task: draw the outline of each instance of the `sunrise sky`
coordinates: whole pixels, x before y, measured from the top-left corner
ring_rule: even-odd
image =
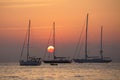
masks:
[[[44,54],[47,49],[46,45],[49,38],[50,32],[51,31],[53,22],[55,21],[56,25],[56,55],[61,56],[65,56],[72,57],[75,51],[75,48],[77,44],[81,31],[82,27],[85,26],[86,16],[88,12],[89,14],[88,35],[88,51],[89,55],[99,55],[100,39],[100,27],[102,26],[104,27],[103,34],[103,40],[104,56],[108,56],[112,58],[114,62],[115,61],[119,61],[120,62],[120,32],[120,0],[0,0],[0,62],[9,62],[16,61],[16,63],[19,59],[21,50],[28,25],[29,18],[31,21],[31,52],[30,54],[34,56],[38,56],[43,57]],[[82,53],[80,53],[83,57],[84,53],[84,49]],[[51,43],[48,44],[51,45]]]

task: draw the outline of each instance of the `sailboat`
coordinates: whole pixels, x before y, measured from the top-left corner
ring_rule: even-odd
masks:
[[[22,56],[25,44],[26,40],[26,39],[25,39],[21,53],[20,59],[19,62],[20,66],[34,66],[41,65],[41,58],[31,57],[30,56],[30,52],[29,48],[30,44],[30,29],[31,21],[29,19],[28,30],[26,38],[27,37],[27,53],[26,57],[27,55],[27,60],[22,60]]]
[[[44,63],[51,63],[49,64],[55,63],[53,64],[58,63],[71,63],[73,61],[71,60],[66,57],[58,57],[54,54],[56,54],[55,49],[56,49],[55,42],[55,22],[53,22],[53,44],[54,50],[53,55],[53,59],[49,60],[43,60]]]
[[[88,15],[87,13],[86,26],[86,30],[85,43],[85,59],[74,59],[73,58],[74,62],[79,63],[108,63],[112,61],[109,57],[103,57],[103,53],[102,44],[102,37],[103,27],[101,27],[101,45],[100,49],[101,47],[100,52],[100,56],[102,57],[89,57],[88,54],[87,47],[87,43],[88,29]]]

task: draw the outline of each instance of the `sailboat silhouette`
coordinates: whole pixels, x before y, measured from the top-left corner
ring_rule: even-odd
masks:
[[[30,58],[30,54],[28,53],[30,53],[29,49],[30,43],[30,29],[31,21],[29,20],[28,30],[27,34],[26,38],[27,36],[27,60],[22,60],[21,57],[22,59],[23,50],[22,50],[19,62],[21,66],[34,66],[41,65],[41,58],[31,57]],[[25,43],[24,41],[23,48],[24,50]]]
[[[72,59],[75,61],[73,62],[80,63],[107,63],[113,61],[108,57],[103,57],[103,53],[102,44],[102,37],[103,27],[101,27],[101,46],[100,53],[101,57],[100,58],[98,57],[89,57],[88,54],[87,47],[88,46],[87,43],[88,38],[87,40],[88,34],[88,15],[87,13],[86,26],[86,30],[85,43],[85,59],[78,59],[80,58],[76,59]]]
[[[73,61],[65,57],[57,57],[56,55],[56,51],[55,38],[55,22],[53,22],[53,44],[54,50],[53,55],[53,59],[49,60],[43,60],[44,63],[71,63]]]

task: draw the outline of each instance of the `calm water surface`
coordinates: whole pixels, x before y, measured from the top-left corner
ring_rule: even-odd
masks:
[[[101,63],[84,63],[76,64],[78,63],[66,64],[59,64],[56,66],[52,66],[48,64],[43,64],[40,66],[19,66],[19,64],[15,63],[0,63],[0,80],[120,80],[120,63],[106,63],[108,64],[104,63],[105,64]]]

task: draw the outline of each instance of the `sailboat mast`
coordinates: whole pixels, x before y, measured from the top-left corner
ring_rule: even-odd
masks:
[[[27,59],[28,61],[29,53],[29,49],[30,37],[30,29],[31,21],[29,19],[28,31],[28,36],[27,49]]]
[[[53,55],[55,60],[55,22],[53,22],[53,42],[54,50]]]
[[[101,34],[100,39],[100,51],[101,59],[103,59],[103,53],[102,55],[103,51],[103,49],[102,45],[103,47],[102,43],[103,31],[103,26],[101,26],[101,32],[100,36]]]
[[[87,12],[86,24],[86,31],[85,44],[85,59],[89,58],[88,57],[87,52],[87,42],[88,30],[88,14]]]

